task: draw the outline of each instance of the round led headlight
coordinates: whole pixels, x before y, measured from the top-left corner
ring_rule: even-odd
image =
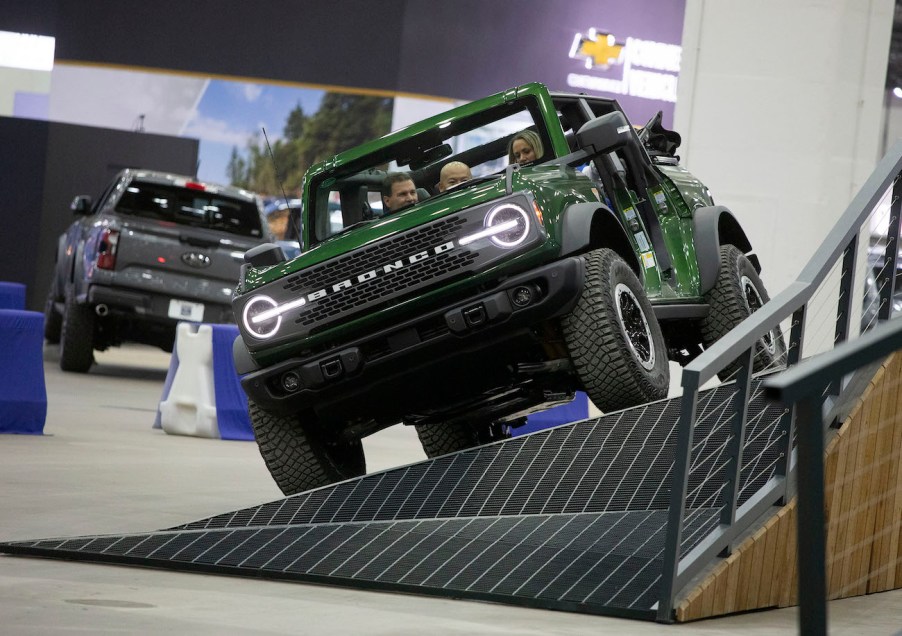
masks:
[[[530,227],[529,216],[526,210],[519,206],[511,203],[505,203],[491,209],[485,219],[485,226],[487,231],[498,229],[489,235],[492,242],[503,248],[511,248],[520,244],[526,239]]]
[[[260,317],[265,313],[273,314],[272,310],[277,307],[277,303],[270,297],[263,295],[258,295],[253,298],[245,305],[242,316],[243,324],[247,331],[257,338],[264,339],[272,337],[278,330],[281,324],[281,314]]]

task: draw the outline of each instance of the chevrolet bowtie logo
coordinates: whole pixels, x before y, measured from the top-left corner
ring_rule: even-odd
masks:
[[[624,46],[616,43],[616,39],[613,35],[605,33],[599,33],[594,29],[590,29],[587,34],[576,33],[570,52],[570,58],[585,60],[586,68],[590,69],[598,67],[605,70],[614,64],[622,63],[621,57]]]

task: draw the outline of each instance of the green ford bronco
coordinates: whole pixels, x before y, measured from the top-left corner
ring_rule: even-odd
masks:
[[[234,346],[235,364],[249,398],[251,419],[261,454],[282,492],[292,494],[366,473],[361,438],[398,423],[415,426],[426,454],[432,457],[504,438],[531,413],[570,400],[581,389],[606,413],[667,397],[670,360],[684,364],[768,300],[751,244],[733,214],[715,204],[705,186],[678,164],[679,135],[660,126],[660,113],[641,129],[631,125],[616,100],[551,92],[535,82],[463,105],[342,153],[311,167],[304,177],[301,214],[302,254],[288,261],[276,245],[262,245],[248,251],[232,306],[241,332]],[[776,331],[759,341],[754,369],[761,370],[786,356],[781,334]],[[471,169],[470,179],[448,188],[439,183],[441,169],[453,160]],[[528,144],[532,155],[512,151],[517,139]],[[406,199],[393,194],[408,188]]]

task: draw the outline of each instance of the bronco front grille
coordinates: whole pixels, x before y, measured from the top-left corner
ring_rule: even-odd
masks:
[[[357,308],[374,304],[389,296],[399,296],[408,289],[416,285],[422,285],[432,280],[465,268],[475,262],[478,252],[464,252],[441,254],[430,260],[414,264],[406,269],[395,271],[352,288],[342,290],[323,300],[315,307],[303,313],[296,322],[306,326],[317,324],[334,316],[347,313]]]
[[[454,235],[466,221],[461,217],[453,216],[426,226],[422,226],[384,241],[327,262],[286,279],[284,289],[290,293],[304,290],[317,289],[366,271],[372,268],[433,246]]]
[[[402,296],[409,288],[426,286],[430,281],[447,278],[471,266],[479,258],[479,251],[455,248],[379,276],[330,293],[301,310],[295,322],[306,327],[321,326],[340,316],[348,316],[365,307],[372,307],[383,301]],[[287,279],[283,287],[287,293],[294,294],[327,288],[343,280],[353,279],[363,273],[391,262],[401,260],[455,238],[461,227],[467,223],[461,216],[452,216],[345,255]]]

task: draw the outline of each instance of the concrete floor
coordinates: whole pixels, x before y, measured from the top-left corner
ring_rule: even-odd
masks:
[[[0,541],[155,530],[280,498],[253,443],[171,436],[151,428],[170,357],[153,349],[132,346],[97,354],[98,363],[87,376],[60,372],[55,346],[44,351],[49,408],[44,436],[0,435]],[[0,555],[0,634],[98,633],[175,634],[424,634],[678,634],[796,634],[797,610],[775,610],[673,626],[492,604],[269,581]],[[860,636],[902,634],[902,590],[830,603],[830,633]],[[364,441],[371,472],[424,459],[414,431],[398,426]]]

